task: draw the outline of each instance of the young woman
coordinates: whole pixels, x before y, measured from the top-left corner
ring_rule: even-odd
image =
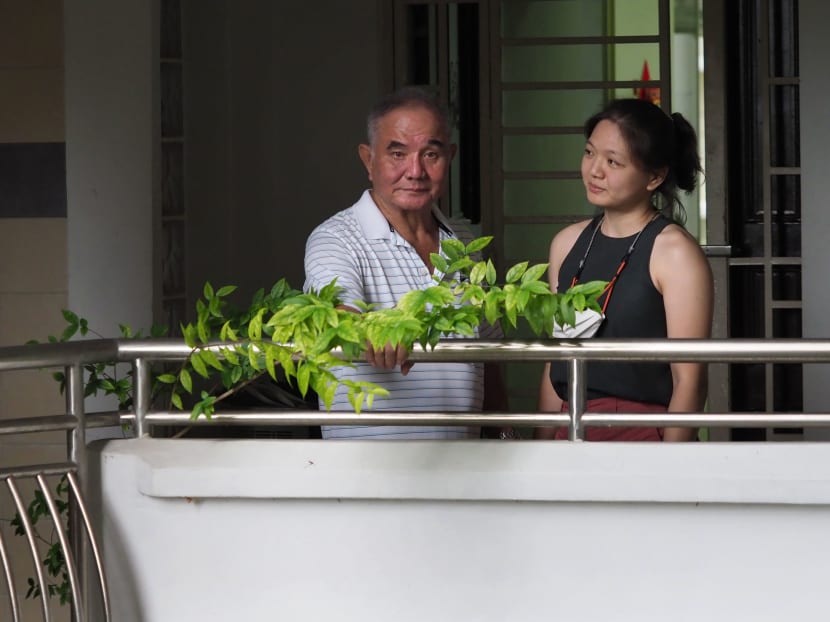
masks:
[[[549,279],[553,292],[591,279],[611,282],[599,301],[606,316],[595,336],[599,338],[709,338],[712,319],[713,283],[709,265],[697,241],[681,226],[686,216],[678,197],[680,189],[691,193],[701,170],[695,131],[678,112],[670,116],[652,103],[637,99],[614,100],[586,122],[584,132],[587,140],[580,170],[589,202],[600,210],[595,218],[570,225],[555,236],[550,246]],[[587,364],[587,411],[602,412],[699,412],[704,406],[706,390],[705,364],[693,363],[654,363],[596,362]],[[685,441],[696,439],[695,428],[654,428],[587,427],[586,440]],[[567,369],[563,361],[546,364],[540,388],[539,407],[544,412],[567,411]],[[536,428],[535,439],[567,438],[566,428]]]

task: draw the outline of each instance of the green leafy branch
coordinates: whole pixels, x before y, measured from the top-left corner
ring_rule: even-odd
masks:
[[[122,374],[115,362],[105,362],[84,365],[84,398],[100,394],[116,396],[119,410],[128,410],[133,406],[132,377],[132,370]],[[62,315],[67,324],[59,336],[49,335],[46,340],[50,343],[68,342],[78,335],[83,337],[91,335],[103,338],[100,334],[89,328],[88,320],[69,310],[63,309]],[[129,325],[119,324],[119,329],[122,339],[139,339],[143,337],[142,331],[135,332]],[[155,325],[150,329],[150,337],[156,338],[166,336],[168,332],[167,326]],[[62,395],[66,389],[66,378],[64,372],[54,372],[52,376],[58,383]],[[153,390],[157,392],[161,386],[156,382]],[[29,340],[27,344],[37,344],[38,340]]]
[[[279,281],[267,296],[259,292],[245,313],[227,315],[227,298],[235,289],[232,285],[215,289],[207,282],[197,306],[197,321],[182,326],[183,337],[192,351],[177,372],[160,375],[158,381],[171,385],[171,406],[184,410],[186,397],[195,395],[194,373],[204,381],[219,375],[223,392],[201,389],[191,411],[192,418],[212,416],[218,403],[265,373],[275,380],[283,379],[305,396],[311,388],[330,409],[338,385],[346,386],[351,407],[359,413],[365,405],[371,407],[375,398],[387,395],[387,390],[370,383],[340,379],[332,372],[335,367],[351,366],[365,354],[367,342],[377,348],[386,344],[434,348],[440,339],[449,335],[473,337],[483,321],[501,325],[506,335],[515,330],[522,318],[536,335],[552,335],[554,323],[574,325],[577,312],[590,308],[599,311],[597,300],[607,283],[603,281],[586,282],[561,293],[552,293],[543,278],[548,264],[517,263],[506,272],[504,285],[499,285],[495,264],[478,256],[493,238],[483,236],[466,245],[458,240],[444,240],[441,251],[430,256],[436,271],[435,285],[407,293],[394,308],[380,309],[361,304],[361,314],[344,309],[336,279],[317,292],[304,293],[291,289],[284,280]]]

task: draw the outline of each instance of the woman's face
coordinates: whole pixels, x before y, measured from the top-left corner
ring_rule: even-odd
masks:
[[[651,194],[662,183],[664,176],[645,171],[633,157],[616,123],[609,120],[602,120],[596,126],[587,141],[582,159],[581,172],[588,201],[599,208],[625,211],[649,207]]]

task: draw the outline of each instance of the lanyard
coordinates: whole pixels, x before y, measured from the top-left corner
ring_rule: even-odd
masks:
[[[620,275],[627,264],[628,260],[633,252],[636,244],[642,234],[649,225],[659,216],[659,212],[654,215],[638,233],[623,256],[615,273],[602,292],[606,296],[602,306],[602,313],[604,315],[614,287]],[[604,215],[595,218],[596,224],[585,252],[578,265],[577,271],[572,280],[570,287],[575,286],[578,282],[584,267],[587,258],[604,218]]]

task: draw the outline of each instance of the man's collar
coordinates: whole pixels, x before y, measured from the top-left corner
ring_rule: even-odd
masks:
[[[366,189],[354,207],[358,221],[367,239],[393,239],[396,234],[393,228],[372,198],[370,190]],[[446,218],[436,205],[432,205],[431,210],[441,230],[447,235],[454,236],[453,231]]]

